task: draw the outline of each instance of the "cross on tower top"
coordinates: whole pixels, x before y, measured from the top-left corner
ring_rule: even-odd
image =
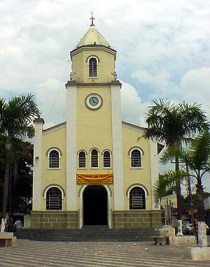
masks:
[[[95,18],[93,16],[93,12],[91,12],[91,16],[90,21],[91,19],[91,25],[89,26],[95,26],[94,23]]]

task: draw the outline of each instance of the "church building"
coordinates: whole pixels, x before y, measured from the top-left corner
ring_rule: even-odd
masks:
[[[122,121],[121,106],[121,84],[117,77],[115,68],[116,52],[96,28],[92,17],[90,28],[70,53],[72,68],[69,80],[66,84],[66,121],[47,129],[43,129],[44,121],[41,117],[34,120],[35,130],[34,149],[33,186],[33,205],[31,215],[31,227],[42,229],[80,229],[88,225],[105,225],[109,228],[155,228],[161,226],[161,212],[154,202],[153,187],[159,173],[158,160],[158,144],[150,140],[144,138],[144,128]]]

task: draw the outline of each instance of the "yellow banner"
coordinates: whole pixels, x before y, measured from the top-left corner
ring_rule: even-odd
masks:
[[[77,174],[77,183],[78,185],[87,184],[99,185],[106,184],[113,184],[113,174]]]

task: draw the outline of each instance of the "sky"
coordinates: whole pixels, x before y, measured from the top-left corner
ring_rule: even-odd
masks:
[[[178,103],[185,101],[190,104],[199,103],[210,121],[210,0],[108,0],[104,1],[94,0],[0,0],[0,97],[7,99],[15,96],[29,93],[33,94],[46,123],[45,128],[65,121],[65,84],[69,79],[71,70],[70,53],[89,28],[92,11],[95,18],[94,22],[98,30],[110,44],[113,49],[117,50],[116,70],[118,79],[122,82],[122,108],[123,120],[141,126],[145,126],[145,117],[149,107],[154,100],[165,99]]]

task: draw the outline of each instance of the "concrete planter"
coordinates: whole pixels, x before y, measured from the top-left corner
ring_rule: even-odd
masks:
[[[192,259],[193,260],[210,260],[210,247],[188,247],[186,250],[185,256],[188,258]]]

